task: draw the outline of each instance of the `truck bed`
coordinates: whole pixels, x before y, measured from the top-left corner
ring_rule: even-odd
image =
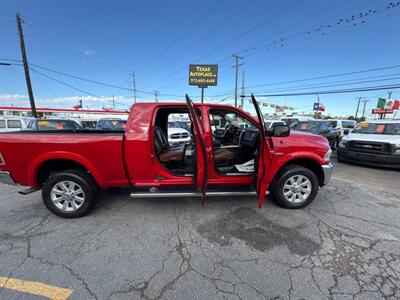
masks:
[[[51,160],[54,158],[77,161],[90,171],[98,183],[101,187],[116,186],[123,186],[128,185],[128,182],[124,166],[123,150],[124,142],[124,131],[85,130],[45,131],[24,131],[9,133],[0,133],[0,151],[5,163],[0,169],[4,171],[12,171],[12,176],[15,181],[22,185],[31,186],[38,186],[37,174],[43,162]],[[75,166],[71,163],[71,168]]]

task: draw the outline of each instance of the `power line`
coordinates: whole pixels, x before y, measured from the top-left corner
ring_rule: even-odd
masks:
[[[156,57],[146,64],[143,68],[138,71],[139,73],[144,71],[146,69],[161,57],[173,46],[182,38],[191,31],[196,26],[208,15],[214,10],[215,10],[218,5],[222,2],[218,0],[209,8],[202,14],[200,15],[198,19],[194,22],[181,34],[171,42],[161,51],[159,53]]]
[[[362,79],[374,78],[378,77],[378,78],[391,76],[396,75],[400,75],[400,74],[388,74],[390,75],[374,76],[357,79],[348,80],[332,82],[328,82],[324,83],[307,85],[301,86],[284,88],[272,91],[267,91],[269,92],[294,91],[299,90],[303,90],[307,88],[313,88],[311,89],[318,88],[333,87],[337,86],[352,85],[362,83],[370,83],[379,82],[383,81],[396,80],[400,79],[400,77],[393,77],[380,79],[370,80],[364,80]],[[257,91],[260,92],[265,92],[263,91]]]
[[[115,85],[90,79],[75,75],[56,70],[52,69],[42,66],[31,63],[30,65],[43,70],[60,75],[87,82],[107,87],[109,87],[122,90],[131,91],[135,91],[135,89],[133,88],[129,88]],[[13,64],[16,65],[22,66],[21,61],[20,60],[12,59],[0,59],[0,60],[18,62]],[[159,95],[171,97],[183,97],[182,95],[178,95],[170,94],[159,93]],[[136,89],[136,92],[152,95],[154,94],[154,92],[139,90]]]
[[[40,75],[56,82],[62,85],[78,91],[85,94],[96,98],[103,99],[112,103],[113,101],[114,100],[103,97],[99,96],[76,87],[67,83],[61,81],[48,75],[36,70],[32,68],[30,68],[31,71],[36,73]],[[115,102],[115,103],[129,107],[131,105],[128,105],[123,103]]]
[[[298,93],[273,94],[259,94],[253,96],[260,97],[276,97],[297,96],[317,95],[330,94],[349,93],[360,92],[364,92],[380,90],[387,90],[396,89],[400,88],[400,84],[398,85],[391,85],[375,86],[371,86],[355,88],[347,89],[335,90],[317,91],[313,91]]]
[[[394,66],[381,67],[379,68],[367,69],[356,71],[340,73],[336,74],[326,75],[315,77],[310,77],[301,79],[286,81],[262,84],[249,86],[246,88],[254,88],[264,86],[280,85],[284,84],[300,82],[330,78],[344,76],[352,75],[370,72],[374,72],[384,70],[392,69],[396,68],[400,68],[400,65],[392,65]]]
[[[219,22],[193,43],[187,47],[182,51],[181,51],[175,56],[171,58],[165,63],[147,75],[145,78],[147,78],[156,73],[167,65],[174,61],[178,58],[180,57],[191,49],[200,42],[209,36],[210,34],[218,29],[227,23],[239,14],[243,12],[246,8],[252,4],[253,0],[249,0],[242,6],[241,6],[230,15],[226,18],[223,18],[221,22]],[[160,80],[158,80],[158,82],[162,81],[171,77],[171,75],[164,77]]]

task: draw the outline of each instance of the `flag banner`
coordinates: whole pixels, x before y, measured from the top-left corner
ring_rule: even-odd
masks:
[[[395,110],[399,110],[400,108],[400,100],[394,100],[393,109]]]
[[[82,102],[82,100],[80,100],[80,101],[72,107],[76,110],[83,108],[81,107],[83,107]]]
[[[320,112],[324,112],[325,110],[325,106],[321,103],[315,102],[313,108],[314,111]]]
[[[284,112],[284,107],[283,107],[276,105],[275,110],[275,112]]]
[[[386,100],[387,99],[381,98],[378,99],[377,108],[385,109],[383,108],[385,108]]]

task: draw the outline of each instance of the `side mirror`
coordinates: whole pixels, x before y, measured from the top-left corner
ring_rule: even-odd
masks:
[[[348,135],[349,133],[349,129],[345,129],[344,132],[345,135]]]
[[[274,137],[285,137],[289,136],[290,132],[290,127],[286,125],[275,125],[267,131],[268,135]]]

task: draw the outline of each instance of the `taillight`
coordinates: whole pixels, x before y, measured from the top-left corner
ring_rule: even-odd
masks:
[[[5,162],[1,153],[0,154],[0,166],[5,165]]]

